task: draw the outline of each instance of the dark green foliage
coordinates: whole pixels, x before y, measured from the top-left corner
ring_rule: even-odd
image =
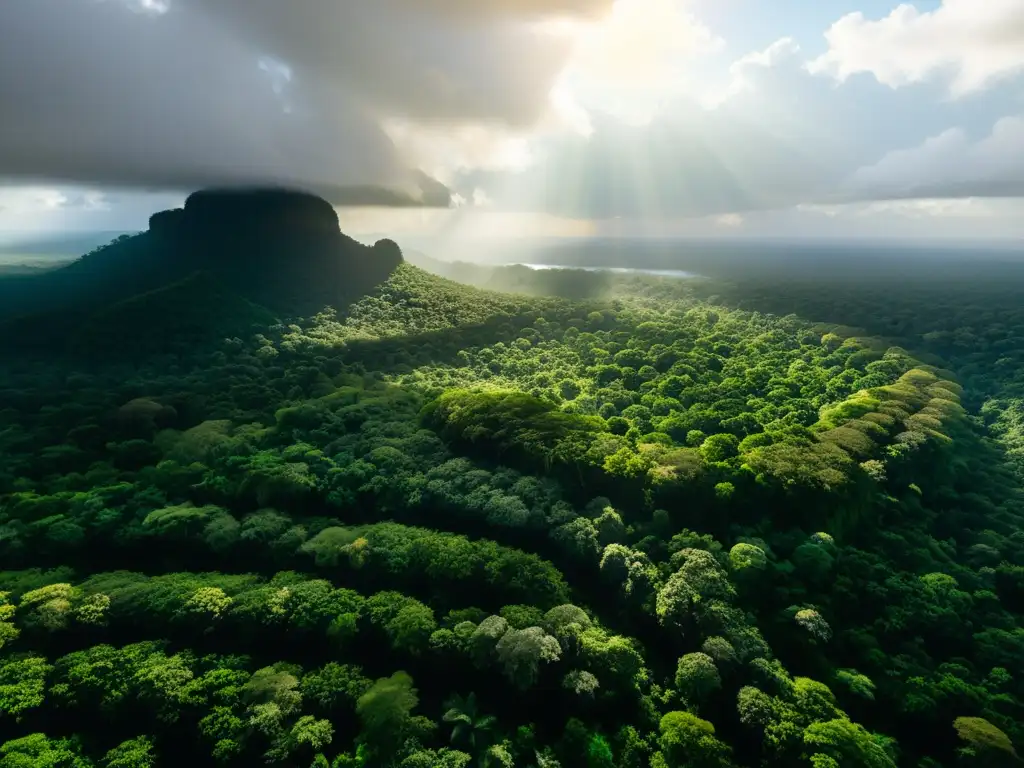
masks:
[[[0,674],[0,768],[285,765],[462,768],[469,766],[660,768],[1013,765],[1024,739],[1024,508],[1021,494],[1020,337],[1024,322],[993,287],[993,329],[970,315],[987,301],[981,287],[970,288],[970,312],[934,285],[897,295],[791,284],[770,297],[762,284],[599,276],[572,289],[570,273],[533,278],[518,270],[511,285],[548,298],[477,290],[403,265],[363,299],[279,322],[262,308],[258,283],[226,282],[227,267],[90,310],[73,343],[93,360],[17,358],[0,368]],[[84,261],[79,270],[140,250],[146,241],[127,240]],[[289,313],[300,294],[274,305]],[[300,269],[284,283],[301,290]]]

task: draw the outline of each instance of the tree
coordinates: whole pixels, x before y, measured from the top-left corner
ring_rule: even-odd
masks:
[[[471,657],[477,666],[484,667],[491,663],[495,656],[496,646],[501,639],[509,630],[508,622],[500,616],[490,616],[482,621],[475,629],[469,637],[469,649]]]
[[[0,712],[19,720],[23,712],[41,706],[45,698],[46,678],[53,668],[44,658],[37,656],[17,656],[0,661]]]
[[[23,594],[19,606],[19,611],[25,615],[24,621],[27,626],[40,626],[49,631],[64,629],[67,625],[71,614],[72,602],[77,596],[76,590],[69,583],[59,583],[41,587]]]
[[[15,607],[8,602],[9,592],[0,592],[0,649],[17,639],[20,634],[20,630],[15,627],[11,620],[12,620],[15,614]]]
[[[971,756],[987,761],[983,763],[995,766],[1010,759],[1021,762],[1009,737],[1001,730],[985,719],[976,717],[960,717],[955,720],[953,726],[961,740],[965,742],[964,750]]]
[[[304,700],[313,702],[328,714],[340,709],[345,705],[349,707],[354,706],[356,702],[371,686],[372,682],[363,675],[361,667],[330,662],[322,668],[308,673],[301,678],[300,691]]]
[[[562,687],[575,693],[581,696],[592,697],[596,691],[600,686],[598,678],[590,672],[582,670],[572,670],[563,677]]]
[[[583,609],[571,604],[564,604],[550,609],[544,616],[544,628],[550,633],[563,642],[570,638],[576,638],[592,626],[592,621]]]
[[[530,687],[536,682],[541,662],[559,661],[561,649],[557,639],[549,635],[540,627],[530,627],[523,630],[509,629],[499,640],[496,647],[498,660],[505,674],[514,685],[522,690]]]
[[[887,752],[880,741],[862,727],[844,718],[837,718],[829,721],[811,723],[804,732],[804,741],[812,753],[824,754],[836,760],[840,765],[855,768],[896,768],[896,761]]]
[[[737,661],[737,655],[734,647],[727,639],[717,636],[713,636],[706,639],[703,644],[701,650],[715,661],[716,664],[725,664]]]
[[[24,737],[9,741],[0,746],[0,768],[94,768],[93,762],[81,755],[80,746],[77,739],[51,739],[41,733],[35,733]]]
[[[411,677],[403,671],[393,673],[392,677],[379,679],[357,701],[356,710],[363,724],[363,731],[369,744],[382,755],[388,756],[394,753],[401,744],[403,735],[410,723],[412,710],[417,706],[419,699]]]
[[[674,557],[682,559],[682,565],[668,580],[657,595],[656,609],[659,620],[666,625],[683,626],[689,617],[695,605],[707,601],[731,599],[735,594],[735,589],[729,582],[725,571],[711,553],[696,549],[682,549]]]
[[[739,438],[732,434],[726,433],[712,434],[704,440],[700,447],[700,452],[703,459],[708,463],[724,462],[738,454]]]
[[[851,692],[860,697],[868,700],[873,701],[875,697],[875,685],[871,679],[853,669],[842,669],[837,671],[836,675],[836,679],[847,687]]]
[[[679,659],[675,676],[675,683],[677,688],[686,700],[696,707],[711,694],[721,688],[721,679],[713,658],[706,653],[698,652],[684,655]]]
[[[815,639],[822,642],[826,642],[831,639],[832,633],[831,628],[825,619],[816,610],[809,608],[797,610],[794,615],[794,619],[797,624],[803,628]]]
[[[688,712],[672,711],[662,717],[659,726],[660,735],[658,739],[663,764],[671,768],[726,768],[731,765],[731,749],[715,737],[715,728],[710,722],[703,720]],[[652,767],[656,763],[652,759]]]
[[[298,719],[292,727],[288,738],[292,744],[305,747],[315,751],[320,750],[329,745],[333,738],[334,727],[326,720],[318,720],[310,715],[304,715]]]
[[[469,768],[472,762],[472,756],[460,751],[444,748],[438,751],[430,750],[419,750],[405,757],[400,764],[400,768]]]
[[[156,757],[151,739],[146,736],[139,737],[126,741],[106,753],[103,763],[104,768],[153,768],[156,764]]]
[[[470,752],[474,754],[487,745],[486,741],[489,737],[489,732],[496,722],[496,717],[489,715],[481,715],[478,710],[475,691],[471,693],[466,697],[453,696],[447,704],[447,710],[443,716],[443,721],[454,725],[451,735],[451,743],[456,744],[466,744],[469,748]]]
[[[765,553],[760,547],[747,543],[738,543],[731,548],[729,555],[730,563],[733,570],[739,573],[746,570],[755,571],[763,571],[767,565],[767,557]]]

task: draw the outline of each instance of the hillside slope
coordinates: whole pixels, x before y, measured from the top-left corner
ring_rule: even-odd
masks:
[[[153,317],[164,314],[168,290],[182,298],[196,273],[205,275],[191,300],[193,304],[216,303],[221,299],[241,309],[247,301],[277,312],[308,313],[328,305],[342,307],[381,283],[403,261],[399,247],[385,239],[368,248],[339,232],[337,215],[328,203],[314,196],[285,190],[259,189],[255,190],[204,190],[189,196],[183,209],[154,213],[147,232],[121,236],[64,267],[38,274],[0,280],[0,329],[6,345],[22,349],[76,349],[79,325],[100,326],[106,321],[92,316],[97,313],[110,317],[110,306],[120,305],[118,312],[156,298]],[[200,323],[215,336],[233,332],[232,323],[218,326],[231,312],[211,305]],[[179,346],[197,338],[195,324],[179,342]]]
[[[204,276],[108,307],[80,328],[81,338],[109,339],[130,323],[136,338],[191,335],[202,315],[182,314],[185,297],[201,294],[238,329],[234,336],[200,338],[168,357],[24,361],[0,369],[0,551],[4,600],[0,754],[90,765],[133,754],[139,764],[404,766],[533,765],[537,766],[878,768],[1013,764],[1021,733],[1024,546],[1020,494],[999,447],[962,408],[956,376],[882,340],[799,319],[733,309],[700,300],[692,283],[654,278],[615,280],[605,298],[585,302],[482,291],[404,265],[350,306],[276,321],[220,292],[223,283]]]

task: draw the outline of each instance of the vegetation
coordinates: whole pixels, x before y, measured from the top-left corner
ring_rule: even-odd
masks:
[[[0,370],[0,767],[148,768],[156,765],[451,768],[739,768],[921,768],[1019,765],[1024,728],[1024,314],[995,283],[808,283],[602,276],[598,291],[571,289],[564,272],[531,279],[533,296],[480,290],[404,265],[359,301],[304,317],[271,310],[201,273],[91,314],[60,354],[18,353]]]

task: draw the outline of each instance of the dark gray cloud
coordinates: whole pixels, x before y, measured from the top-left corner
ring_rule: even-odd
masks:
[[[549,14],[589,15],[607,8],[609,0],[574,0],[482,3],[454,0],[327,1],[227,0],[5,0],[0,3],[0,106],[0,176],[15,179],[40,179],[161,189],[189,189],[203,185],[271,182],[312,188],[341,205],[448,205],[446,187],[405,167],[377,123],[383,114],[435,120],[488,119],[523,125],[537,116],[564,53],[561,42],[532,34],[524,22]]]
[[[290,62],[298,72],[324,75],[359,96],[360,100],[392,116],[421,120],[492,120],[515,126],[530,126],[546,107],[548,93],[568,54],[570,42],[563,36],[539,34],[532,22],[559,16],[594,17],[611,9],[612,0],[375,0],[304,0],[300,3],[275,0],[173,0],[178,6],[199,9],[220,20],[269,53]]]

